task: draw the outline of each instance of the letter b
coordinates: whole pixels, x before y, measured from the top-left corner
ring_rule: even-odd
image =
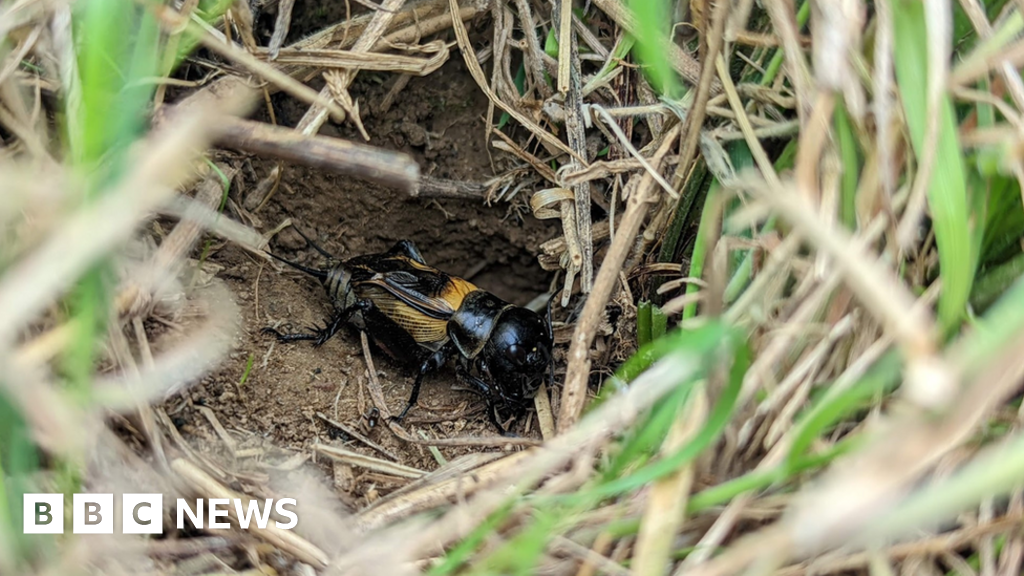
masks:
[[[36,517],[35,522],[38,525],[45,525],[50,523],[53,519],[50,513],[51,508],[50,504],[44,502],[42,503],[36,503],[35,508]]]
[[[95,502],[86,502],[84,512],[84,524],[88,526],[99,525],[102,521],[102,516],[100,512],[100,505]]]

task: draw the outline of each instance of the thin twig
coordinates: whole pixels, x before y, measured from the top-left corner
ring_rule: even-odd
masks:
[[[315,451],[343,463],[364,468],[385,474],[404,478],[417,479],[422,477],[427,473],[421,470],[402,465],[394,462],[390,462],[361,454],[335,446],[326,445],[317,443],[312,446]],[[318,413],[319,418],[326,420],[322,415]]]
[[[724,28],[727,21],[727,16],[731,1],[720,0],[715,7],[710,35],[707,40],[708,44],[707,56],[704,63],[697,86],[697,91],[693,105],[687,115],[685,136],[675,174],[673,183],[679,186],[685,177],[691,170],[690,166],[698,150],[700,134],[703,126],[707,111],[707,103],[711,93],[712,84],[715,80],[715,68],[712,64],[719,57],[719,53],[722,49]]]
[[[406,154],[335,138],[305,135],[296,130],[248,120],[233,120],[224,124],[216,141],[223,146],[240,149],[266,156],[278,158],[316,168],[349,175],[399,189],[412,194],[418,188],[419,164]]]
[[[400,460],[395,454],[374,442],[351,427],[330,418],[321,412],[317,412],[316,416],[329,425],[334,427],[371,448],[390,458],[395,461]]]
[[[296,0],[280,0],[278,4],[278,12],[275,23],[274,31],[268,45],[268,49],[271,61],[276,59],[289,31],[292,17],[292,11]]]
[[[650,205],[653,180],[645,171],[639,178],[639,183],[628,199],[625,213],[617,227],[616,235],[595,278],[594,288],[585,303],[571,341],[568,357],[568,363],[557,427],[559,434],[563,434],[575,425],[585,404],[591,363],[589,351],[604,309],[619,278],[619,272],[633,244]],[[677,125],[666,134],[652,160],[652,164],[657,170],[682,129]]]

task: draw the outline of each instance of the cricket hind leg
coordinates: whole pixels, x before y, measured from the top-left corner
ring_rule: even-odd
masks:
[[[337,313],[330,318],[324,327],[320,327],[315,325],[307,328],[310,332],[296,333],[283,333],[273,328],[267,327],[262,329],[263,333],[274,335],[280,343],[289,343],[301,341],[313,341],[314,348],[319,348],[329,340],[337,332],[347,319],[350,314],[342,313]]]
[[[428,373],[444,365],[451,356],[454,351],[450,342],[431,354],[421,365],[414,383],[411,394],[406,406],[398,416],[392,417],[392,421],[400,422],[417,402],[424,376]]]
[[[262,333],[273,334],[279,342],[286,343],[301,341],[313,341],[314,349],[322,346],[339,331],[341,327],[350,319],[355,312],[364,310],[368,307],[368,303],[358,300],[354,305],[344,310],[338,311],[328,320],[324,327],[315,326],[307,328],[310,332],[304,333],[283,333],[275,329],[267,327],[262,329]]]

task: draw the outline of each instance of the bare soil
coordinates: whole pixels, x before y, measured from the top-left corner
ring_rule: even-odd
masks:
[[[197,406],[208,406],[226,429],[251,439],[242,445],[268,446],[309,453],[312,443],[332,443],[380,458],[379,454],[342,434],[316,416],[318,412],[355,428],[366,427],[364,415],[372,404],[366,391],[367,373],[358,332],[348,326],[318,350],[308,343],[281,344],[260,329],[286,322],[298,329],[325,321],[331,310],[326,294],[314,278],[289,270],[277,270],[232,245],[224,245],[207,259],[225,268],[218,274],[233,290],[244,312],[243,331],[237,351],[221,369],[191,390],[188,398],[169,402],[167,409],[188,439],[216,443],[213,427]],[[431,265],[463,277],[513,303],[523,305],[547,289],[551,277],[536,264],[537,246],[560,233],[556,225],[534,219],[524,207],[486,206],[483,202],[416,199],[339,175],[286,164],[278,192],[254,215],[258,229],[268,232],[288,217],[331,253],[341,258],[386,250],[399,239],[413,240]],[[487,103],[457,56],[429,78],[413,78],[386,112],[378,107],[395,78],[361,74],[353,87],[372,144],[409,153],[420,162],[422,173],[459,180],[482,181],[493,175],[484,140],[483,121]],[[494,434],[479,397],[460,387],[451,365],[427,377],[418,404],[404,422],[413,434],[428,438]],[[336,486],[355,506],[402,484],[323,461],[314,464],[333,477]],[[414,373],[374,348],[374,358],[388,406],[395,412],[403,408],[411,390]],[[440,464],[425,446],[405,444],[380,424],[366,434],[398,456],[400,463],[428,471]],[[318,268],[327,262],[290,229],[283,230],[270,244],[279,255]],[[275,161],[246,157],[231,192],[236,203],[275,167]],[[294,127],[306,107],[284,96],[273,98],[277,123]],[[325,125],[322,134],[360,140],[352,125]],[[534,415],[516,422],[515,430],[522,435],[539,437]],[[468,452],[467,448],[439,448],[446,461]],[[250,357],[253,366],[241,384]]]

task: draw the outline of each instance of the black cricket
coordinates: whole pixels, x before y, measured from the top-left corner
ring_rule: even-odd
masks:
[[[310,246],[329,259],[328,269],[311,268],[286,260],[268,251],[270,256],[319,279],[333,303],[334,312],[324,327],[312,327],[310,333],[281,333],[271,328],[264,328],[264,332],[272,333],[282,342],[313,340],[315,347],[323,346],[346,322],[366,333],[376,345],[396,360],[412,365],[418,371],[408,403],[396,420],[401,420],[416,403],[424,375],[455,359],[457,374],[486,400],[489,421],[504,435],[509,435],[499,421],[498,410],[507,411],[513,417],[520,417],[535,395],[547,371],[553,383],[553,339],[549,306],[547,321],[532,310],[511,304],[461,278],[447,274],[429,266],[412,241],[398,241],[388,252],[364,255],[341,261],[314,243],[296,227],[298,232]]]

